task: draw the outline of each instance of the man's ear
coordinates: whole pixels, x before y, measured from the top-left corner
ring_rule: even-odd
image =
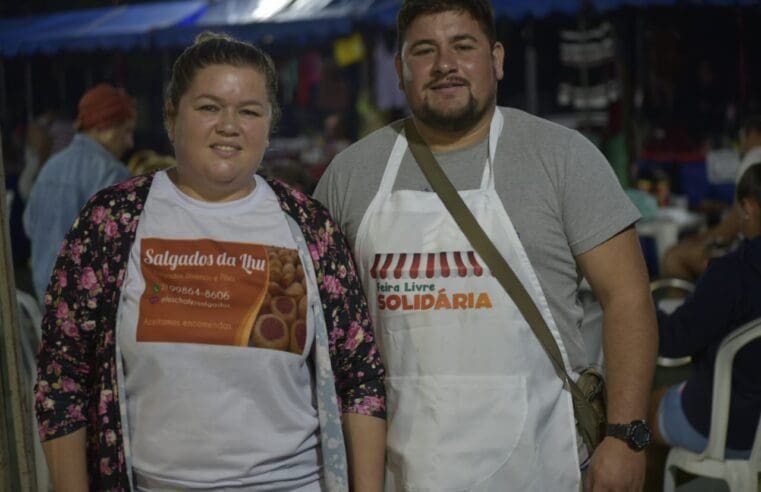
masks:
[[[395,55],[394,60],[395,68],[397,73],[398,79],[398,86],[400,90],[404,91],[404,83],[403,68],[401,56],[400,51]]]
[[[761,204],[757,201],[753,199],[749,198],[744,198],[740,200],[740,205],[743,215],[749,219],[756,222],[761,223]]]
[[[504,58],[505,52],[503,44],[497,40],[494,45],[492,49],[493,67],[494,65],[495,76],[497,80],[502,80],[504,75]]]
[[[174,106],[171,102],[166,102],[164,110],[164,126],[168,136],[170,142],[174,143],[174,130],[176,114],[176,110]]]

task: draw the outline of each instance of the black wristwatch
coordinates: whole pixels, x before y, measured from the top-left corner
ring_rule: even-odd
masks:
[[[647,447],[652,442],[652,433],[648,424],[643,420],[635,420],[627,424],[607,424],[606,429],[606,435],[620,439],[626,442],[630,448],[636,451],[640,451]]]

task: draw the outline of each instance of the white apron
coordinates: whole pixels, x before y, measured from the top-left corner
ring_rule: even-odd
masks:
[[[404,190],[391,192],[408,142],[401,133],[393,148],[378,191],[363,218],[357,233],[355,256],[373,316],[378,344],[386,369],[388,418],[386,490],[418,491],[577,491],[580,477],[571,398],[523,317],[466,239],[435,193]],[[537,278],[495,189],[493,161],[504,119],[498,109],[491,123],[488,157],[480,189],[460,192],[461,197],[532,295],[562,351],[565,364],[569,368],[565,350]]]

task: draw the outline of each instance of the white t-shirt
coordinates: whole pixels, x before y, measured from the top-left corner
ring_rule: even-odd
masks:
[[[313,318],[306,304],[316,302],[314,289],[308,289],[296,244],[273,190],[257,175],[255,191],[242,199],[224,203],[211,203],[194,200],[177,189],[165,172],[156,174],[144,208],[130,256],[118,314],[117,338],[124,362],[129,442],[137,484],[141,490],[175,489],[294,490],[320,491],[319,438],[313,371],[309,356],[314,336]]]

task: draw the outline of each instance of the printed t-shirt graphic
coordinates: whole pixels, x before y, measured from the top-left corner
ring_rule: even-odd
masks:
[[[145,279],[145,290],[141,296],[137,332],[137,342],[165,342],[247,346],[280,350],[302,354],[306,337],[307,294],[303,268],[296,250],[262,245],[203,240],[171,240],[145,237],[141,242],[140,268]]]
[[[376,281],[378,289],[378,309],[383,310],[419,311],[449,309],[489,309],[493,307],[491,299],[488,292],[469,289],[465,291],[457,290],[457,283],[451,284],[446,281],[472,277],[478,278],[490,273],[483,265],[483,260],[473,251],[451,251],[447,252],[384,253],[375,255],[369,275]]]

